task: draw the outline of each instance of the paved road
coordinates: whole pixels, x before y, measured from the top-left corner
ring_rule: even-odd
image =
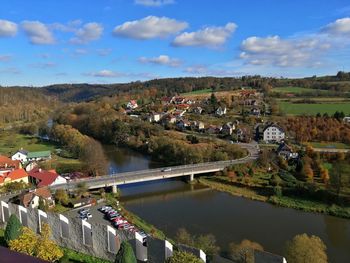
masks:
[[[224,161],[212,162],[196,164],[176,166],[171,167],[151,169],[145,170],[121,173],[97,177],[72,180],[65,184],[56,185],[49,188],[54,189],[60,188],[73,189],[80,183],[84,182],[90,189],[119,185],[155,180],[170,178],[200,174],[219,171],[230,165],[246,163],[257,159],[258,155],[259,149],[257,144],[250,144],[238,143],[238,145],[248,150],[249,154],[245,157],[240,159]]]

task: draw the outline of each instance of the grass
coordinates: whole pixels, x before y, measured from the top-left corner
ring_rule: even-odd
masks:
[[[320,148],[335,149],[350,149],[350,145],[342,143],[336,142],[311,142],[309,143],[312,147],[316,148]]]
[[[98,258],[85,254],[79,252],[66,248],[62,248],[64,252],[64,254],[68,256],[69,260],[69,262],[73,262],[90,263],[110,263],[110,261]]]
[[[212,89],[204,89],[202,90],[196,90],[191,92],[183,93],[180,95],[183,96],[195,95],[204,94],[211,93],[212,91]]]
[[[5,131],[7,132],[2,132],[0,135],[0,152],[1,154],[10,155],[14,154],[16,151],[22,148],[29,151],[51,151],[53,152],[57,147],[57,146],[49,142],[42,141],[35,137],[27,135],[24,135],[13,132]]]
[[[320,90],[308,88],[296,87],[277,87],[272,89],[272,92],[282,93],[286,93],[299,94],[311,92],[328,92],[325,90]]]
[[[305,103],[293,103],[284,101],[280,101],[279,104],[281,111],[288,115],[317,115],[315,114],[319,113],[323,114],[326,113],[330,115],[334,114],[337,111],[343,111],[346,115],[350,114],[350,103],[315,103],[311,104]]]

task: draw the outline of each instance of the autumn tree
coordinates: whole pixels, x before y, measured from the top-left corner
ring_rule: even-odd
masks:
[[[107,167],[108,165],[107,160],[102,147],[100,143],[93,139],[88,139],[86,144],[83,148],[81,156],[80,160],[81,159],[84,163],[84,167],[87,172],[91,175],[93,176],[97,176],[106,175],[107,173]]]
[[[55,199],[58,203],[63,205],[67,205],[69,201],[69,197],[67,193],[64,189],[58,189],[57,191],[56,189],[55,195]]]
[[[22,227],[21,223],[15,214],[12,214],[10,217],[5,229],[4,235],[4,239],[8,245],[10,241],[16,239],[20,236]]]
[[[229,252],[230,258],[232,258],[236,262],[249,263],[253,263],[254,261],[254,250],[258,250],[262,251],[264,250],[262,246],[259,243],[251,241],[247,239],[243,239],[239,244],[234,243],[230,243],[229,246]]]
[[[76,191],[77,195],[80,196],[84,195],[88,190],[88,188],[86,184],[87,183],[81,182],[77,184]]]
[[[63,252],[57,244],[52,240],[51,239],[51,230],[48,224],[42,224],[40,235],[37,240],[35,251],[36,251],[36,257],[52,262],[56,262],[58,260],[62,257],[63,257]]]
[[[296,235],[291,241],[287,241],[286,250],[286,258],[288,263],[302,263],[306,262],[311,263],[328,263],[328,258],[326,252],[326,247],[322,240],[318,237],[313,235],[309,236],[306,234]]]
[[[35,249],[37,241],[37,237],[36,235],[30,228],[26,227],[22,227],[21,235],[16,239],[10,241],[9,244],[9,248],[12,250],[22,253],[32,256],[35,256]]]
[[[191,253],[189,253],[181,251],[175,251],[172,256],[167,259],[166,262],[167,263],[199,263],[203,262],[203,261]]]

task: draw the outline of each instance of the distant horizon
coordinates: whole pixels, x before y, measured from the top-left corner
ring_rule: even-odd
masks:
[[[272,0],[255,1],[251,0],[228,1],[224,0],[211,1],[177,0],[103,0],[91,3],[81,0],[37,1],[3,0],[0,12],[0,80],[4,86],[43,86],[68,83],[99,83],[103,84],[126,83],[161,78],[192,77],[238,77],[244,75],[260,75],[271,77],[301,78],[314,75],[325,75],[334,74],[337,70],[350,71],[350,5],[347,0],[340,0],[321,2],[314,0],[306,1],[298,0],[291,2]]]

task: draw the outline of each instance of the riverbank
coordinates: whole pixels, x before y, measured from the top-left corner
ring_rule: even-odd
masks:
[[[226,178],[222,177],[207,176],[205,177],[198,178],[198,182],[213,189],[231,194],[231,195],[243,197],[258,201],[267,202],[278,206],[296,209],[308,212],[322,213],[338,217],[350,219],[350,207],[342,207],[334,204],[330,205],[320,202],[313,200],[309,200],[300,198],[283,196],[269,195],[263,195],[260,191],[246,187],[240,187],[233,184]]]

